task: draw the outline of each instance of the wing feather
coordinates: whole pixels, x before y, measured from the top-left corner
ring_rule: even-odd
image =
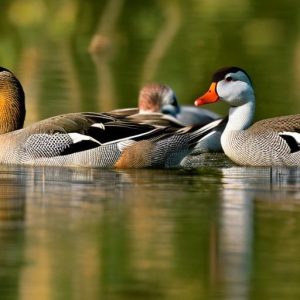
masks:
[[[279,132],[287,131],[292,132],[300,132],[300,114],[295,114],[297,115],[291,115],[279,117],[270,118],[262,120],[257,122],[252,126],[250,127],[252,132],[257,133],[268,130]]]

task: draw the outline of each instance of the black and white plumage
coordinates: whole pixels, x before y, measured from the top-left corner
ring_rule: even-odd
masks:
[[[0,162],[16,164],[45,165],[68,165],[112,167],[122,158],[122,153],[134,145],[142,145],[141,141],[154,141],[170,137],[174,133],[175,129],[144,124],[135,123],[122,118],[119,119],[114,116],[108,114],[84,113],[72,113],[58,116],[41,121],[25,128],[0,135],[0,143],[4,141],[0,157]],[[139,154],[143,156],[143,147],[132,151],[132,156]],[[130,160],[121,167],[135,167]],[[151,166],[152,162],[146,163],[141,163],[141,167],[146,167]],[[181,162],[179,158],[177,165]]]
[[[208,152],[223,152],[220,139],[228,119],[227,117],[222,119],[219,115],[209,110],[184,105],[183,107],[179,105],[174,91],[167,85],[155,83],[151,83],[144,86],[139,92],[138,107],[136,108],[117,109],[110,112],[117,116],[122,116],[135,122],[150,124],[158,126],[170,126],[178,128],[178,129],[187,126],[203,126],[203,133],[191,153],[191,155],[196,155]]]
[[[195,101],[195,105],[201,105],[207,103],[212,103],[221,100],[226,102],[230,105],[229,114],[229,119],[221,138],[221,144],[226,155],[239,165],[258,166],[300,166],[300,114],[278,117],[262,120],[251,126],[255,110],[255,97],[251,79],[247,73],[242,69],[238,67],[228,67],[218,70],[213,76],[212,83],[208,92]]]
[[[43,120],[23,128],[23,124],[25,116],[25,96],[21,85],[14,75],[9,70],[0,67],[0,118],[1,122],[0,131],[0,163],[51,166],[71,166],[117,168],[166,167],[176,167],[180,165],[185,156],[191,153],[197,143],[210,129],[199,126],[189,127],[184,127],[170,116],[157,115],[143,120],[135,118],[132,113],[124,112],[97,113],[89,112],[63,114]]]

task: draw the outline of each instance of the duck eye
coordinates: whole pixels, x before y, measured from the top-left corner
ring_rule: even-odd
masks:
[[[229,76],[224,79],[228,82],[229,82],[233,80],[234,79],[230,76]]]

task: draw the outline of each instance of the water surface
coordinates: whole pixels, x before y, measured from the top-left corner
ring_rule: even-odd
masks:
[[[1,257],[0,262],[1,271],[0,293],[10,299],[27,298],[31,299],[78,298],[98,299],[103,297],[107,299],[250,299],[297,299],[300,295],[298,280],[300,275],[299,258],[300,183],[299,169],[283,169],[227,167],[223,168],[207,167],[190,170],[129,170],[119,171],[95,169],[37,168],[2,167],[0,175],[1,203],[0,218]]]

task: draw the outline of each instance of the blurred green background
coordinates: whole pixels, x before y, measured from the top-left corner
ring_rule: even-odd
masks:
[[[106,1],[82,0],[2,0],[0,15],[0,64],[13,70],[23,83],[27,97],[27,123],[55,114],[74,111],[105,111],[113,108],[135,106],[139,89],[146,82],[160,82],[168,84],[173,88],[182,103],[192,104],[195,97],[203,93],[208,87],[212,72],[217,68],[228,65],[237,65],[246,69],[252,77],[257,95],[257,118],[300,112],[299,98],[300,94],[300,56],[299,13],[300,3],[296,0],[279,1],[253,0],[145,0],[141,1],[111,0]],[[209,107],[225,115],[228,108],[223,104],[217,104]]]

